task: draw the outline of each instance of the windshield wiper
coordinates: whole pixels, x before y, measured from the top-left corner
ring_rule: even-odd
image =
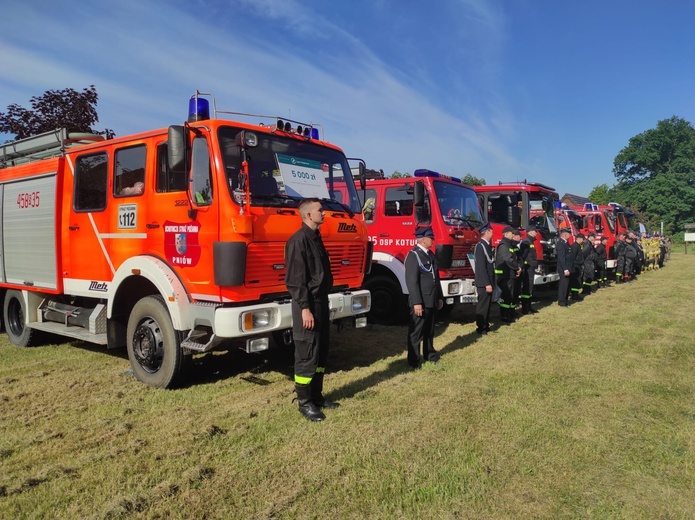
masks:
[[[331,198],[323,198],[319,200],[322,202],[328,202],[332,203],[337,204],[342,208],[349,214],[350,218],[353,218],[355,213],[351,209],[349,206],[335,199]]]
[[[459,220],[466,223],[472,228],[480,227],[478,225],[482,225],[482,221],[480,221],[476,219],[469,219],[464,217],[456,216],[451,217],[447,216],[446,218],[450,220]]]

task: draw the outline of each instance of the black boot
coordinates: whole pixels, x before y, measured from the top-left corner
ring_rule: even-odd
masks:
[[[324,397],[322,393],[323,385],[324,373],[321,372],[314,375],[310,384],[311,388],[311,401],[319,408],[334,409],[340,406],[340,404],[332,401]]]
[[[320,410],[314,403],[311,398],[311,388],[309,384],[303,384],[295,383],[295,389],[297,394],[298,406],[299,412],[305,417],[311,421],[317,422],[325,419],[325,415]]]
[[[522,314],[525,315],[530,314],[533,312],[531,308],[530,301],[530,300],[525,298],[523,299],[522,300]]]

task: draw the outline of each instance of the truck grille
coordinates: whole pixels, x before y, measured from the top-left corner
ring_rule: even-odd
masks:
[[[253,243],[248,246],[247,252],[245,285],[256,287],[284,286],[285,272],[286,272],[284,256],[285,243]],[[357,277],[363,274],[364,266],[364,245],[358,244],[326,243],[326,245],[331,261],[331,269],[334,279],[334,285],[340,285],[342,280]]]

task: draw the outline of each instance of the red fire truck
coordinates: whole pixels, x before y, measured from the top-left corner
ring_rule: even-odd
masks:
[[[363,327],[371,304],[368,291],[359,289],[370,261],[367,232],[348,160],[338,147],[320,140],[316,126],[273,118],[272,126],[219,119],[212,95],[196,92],[189,102],[190,114],[186,124],[110,140],[90,135],[71,135],[63,129],[0,146],[0,291],[5,329],[14,345],[30,346],[44,331],[115,348],[125,346],[135,375],[142,383],[169,388],[181,382],[193,352],[206,352],[229,340],[241,342],[250,353],[269,347],[269,337],[291,328],[290,299],[285,286],[284,245],[301,224],[297,206],[301,197],[319,197],[327,214],[321,231],[330,256],[335,283],[329,302],[332,320],[351,319]],[[333,196],[339,188],[346,195],[341,203]]]
[[[490,223],[493,228],[493,246],[497,246],[501,240],[503,227],[510,226],[523,229],[533,224],[538,230],[535,245],[535,250],[539,260],[539,265],[536,271],[534,284],[538,285],[558,281],[559,277],[556,271],[557,257],[555,248],[558,236],[555,220],[555,209],[560,198],[554,188],[541,184],[522,181],[479,186],[474,187],[479,199],[484,219]]]
[[[627,232],[629,223],[628,218],[632,213],[616,203],[611,203],[607,205],[600,205],[587,203],[583,206],[573,206],[572,208],[582,216],[584,233],[592,232],[596,234],[596,244],[600,243],[601,238],[605,236],[608,240],[607,245],[607,269],[614,269],[616,265],[616,259],[614,250],[617,234],[621,232]]]
[[[365,278],[364,286],[372,294],[372,309],[370,315],[376,322],[393,323],[401,321],[406,316],[408,291],[405,280],[405,257],[416,244],[414,233],[418,226],[431,225],[436,236],[435,253],[439,265],[442,290],[448,311],[457,303],[474,303],[477,299],[473,282],[473,272],[469,257],[479,237],[477,228],[483,223],[474,191],[459,179],[425,169],[415,170],[413,178],[368,178],[363,196],[363,211],[373,249],[373,259],[371,271]]]
[[[564,204],[559,204],[555,212],[555,222],[558,229],[569,228],[571,235],[568,242],[571,244],[578,233],[585,231],[584,226],[584,222],[581,214],[580,213]]]

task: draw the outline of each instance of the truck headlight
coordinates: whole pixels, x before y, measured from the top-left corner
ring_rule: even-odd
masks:
[[[369,295],[359,295],[361,296],[356,296],[352,298],[352,310],[353,314],[355,314],[370,311]]]
[[[269,309],[258,309],[243,313],[240,317],[241,321],[241,330],[244,332],[254,331],[267,328],[271,323],[273,316],[273,312]]]
[[[455,295],[459,293],[460,291],[460,285],[458,282],[454,282],[449,284],[447,289],[448,295]]]

